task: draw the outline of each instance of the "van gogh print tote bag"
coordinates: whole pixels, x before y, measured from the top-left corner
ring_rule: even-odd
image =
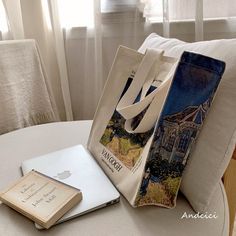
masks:
[[[144,55],[125,47],[120,46],[117,52],[95,115],[88,143],[88,148],[114,184],[126,198],[132,206],[154,205],[172,208],[176,205],[176,199],[181,180],[182,173],[186,164],[192,146],[197,137],[212,102],[225,67],[224,62],[201,55],[189,52],[184,52],[179,60],[164,56],[164,52],[160,50],[148,50]]]

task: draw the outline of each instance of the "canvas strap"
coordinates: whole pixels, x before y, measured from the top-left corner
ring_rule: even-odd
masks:
[[[126,120],[125,125],[125,129],[130,133],[142,133],[147,131],[151,129],[154,125],[157,120],[160,113],[171,83],[175,69],[177,65],[177,60],[174,58],[167,57],[163,55],[163,50],[148,49],[141,62],[130,86],[126,92],[122,97],[119,102],[116,109]],[[131,126],[133,119],[138,116],[141,112],[145,110],[147,108],[145,114],[142,118],[137,127],[134,130]],[[157,76],[162,82],[156,89],[147,95],[149,88],[153,85]],[[141,90],[141,96],[139,101],[135,103],[134,102],[140,92]],[[164,68],[164,62],[169,62],[169,68]],[[161,73],[165,70],[168,69],[168,73]]]

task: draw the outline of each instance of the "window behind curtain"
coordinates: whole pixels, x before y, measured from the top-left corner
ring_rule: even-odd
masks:
[[[203,0],[203,13],[204,19],[211,19],[228,18],[236,16],[236,0]],[[195,17],[195,10],[196,0],[168,0],[169,10],[169,17],[170,21],[184,21],[193,20]],[[163,12],[163,0],[140,0],[142,7],[143,12],[145,17],[152,22],[161,22],[163,17],[162,10]]]

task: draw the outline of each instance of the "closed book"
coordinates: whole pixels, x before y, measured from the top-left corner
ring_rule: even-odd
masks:
[[[5,190],[1,192],[0,197],[0,201],[32,220],[44,228],[48,229],[67,212],[80,202],[82,199],[82,193],[80,190],[73,187],[65,184],[54,179],[44,175],[36,171],[32,170],[30,172],[15,183]]]

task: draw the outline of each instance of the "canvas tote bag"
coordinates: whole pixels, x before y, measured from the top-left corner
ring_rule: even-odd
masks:
[[[100,100],[94,119],[88,143],[88,148],[119,190],[123,193],[129,202],[134,206],[136,197],[142,178],[145,163],[153,137],[154,126],[157,120],[167,94],[174,71],[177,64],[177,59],[163,56],[163,51],[154,50],[150,50],[144,55],[126,47],[120,46],[117,52],[104,89],[103,94]],[[120,135],[124,138],[120,139],[116,138]]]
[[[192,145],[196,138],[210,105],[224,69],[224,63],[217,60],[193,53],[184,52],[180,60],[164,56],[162,50],[147,50],[144,55],[126,47],[120,46],[117,53],[95,115],[88,143],[88,148],[115,185],[126,198],[132,206],[155,205],[171,208],[176,205],[176,198],[180,183],[183,170]]]

